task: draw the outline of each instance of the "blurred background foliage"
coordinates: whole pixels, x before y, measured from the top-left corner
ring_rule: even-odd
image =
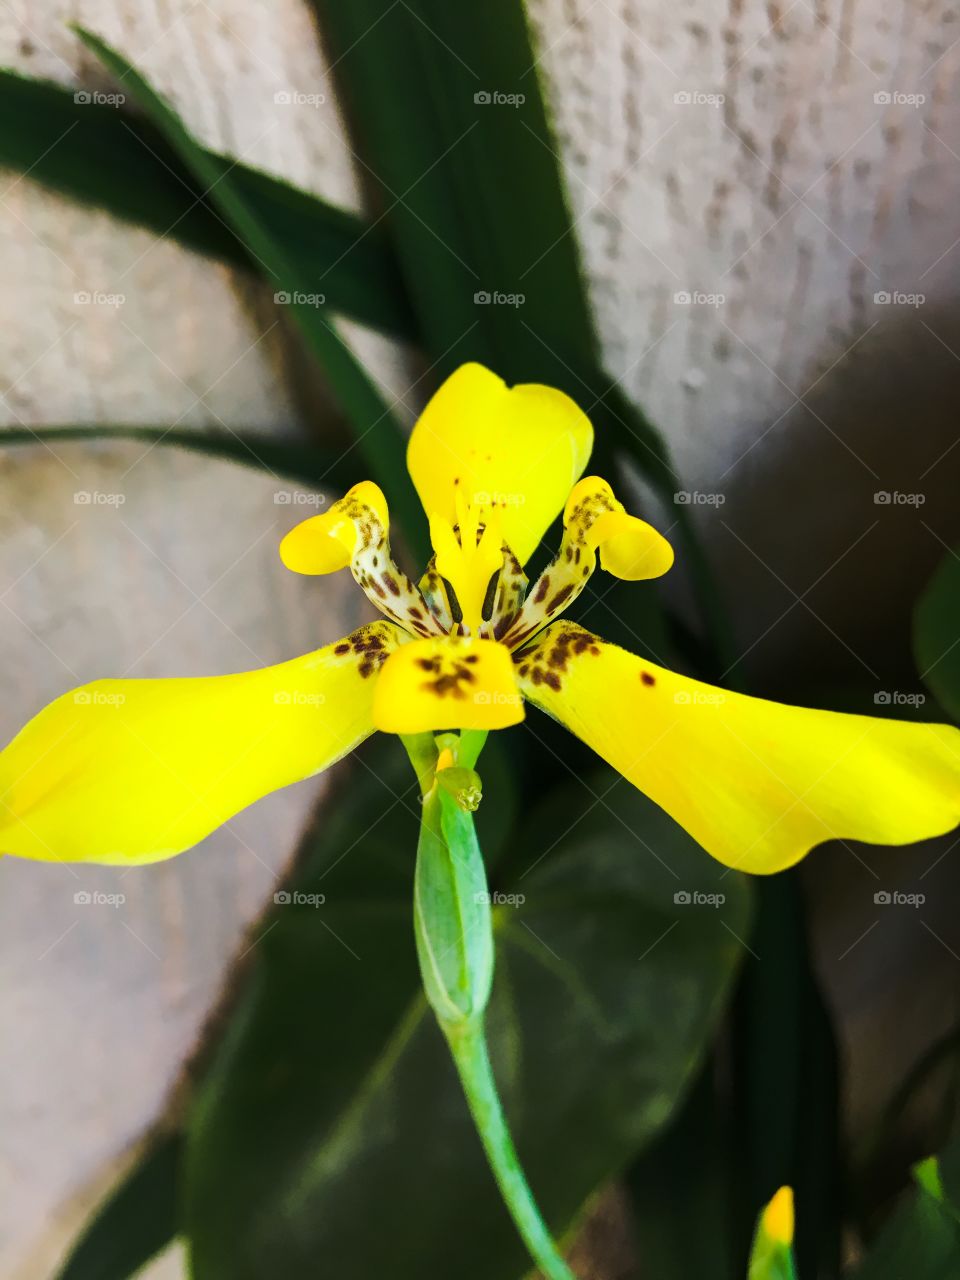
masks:
[[[947,1146],[938,1174],[902,1191],[913,1150],[890,1155],[886,1132],[850,1159],[839,1119],[841,1061],[812,960],[798,871],[753,885],[713,864],[677,826],[547,722],[537,724],[542,751],[512,732],[486,750],[480,828],[494,886],[526,900],[497,912],[498,962],[491,1022],[492,1054],[522,1158],[553,1230],[571,1246],[614,1181],[629,1243],[612,1274],[681,1280],[743,1277],[757,1213],[780,1184],[796,1187],[800,1275],[930,1279],[960,1275],[957,1148]],[[68,89],[0,72],[0,161],[65,194],[259,276],[277,294],[325,293],[326,304],[285,309],[343,413],[355,448],[333,437],[280,442],[260,435],[113,424],[109,431],[270,468],[303,484],[336,491],[372,474],[386,490],[411,569],[425,549],[424,527],[403,466],[403,432],[386,397],[336,328],[341,315],[418,350],[424,396],[464,359],[483,360],[510,381],[541,381],[563,388],[585,408],[597,428],[596,470],[640,479],[651,502],[670,500],[678,485],[662,435],[604,370],[547,110],[532,68],[538,59],[519,0],[460,6],[435,0],[315,2],[320,36],[328,46],[370,199],[363,218],[201,146],[139,72],[93,34],[78,33],[131,100],[125,110],[77,101]],[[486,1169],[450,1064],[418,989],[409,901],[418,816],[415,783],[393,742],[376,741],[346,765],[300,851],[289,887],[330,896],[324,912],[288,907],[268,914],[262,940],[245,959],[196,1064],[190,1099],[80,1238],[60,1280],[122,1280],[178,1235],[186,1241],[194,1280],[450,1275],[470,1280],[520,1280],[528,1264]],[[688,508],[672,505],[680,573],[696,607],[665,601],[654,588],[584,596],[577,613],[588,627],[706,678],[733,681],[731,629]],[[960,557],[949,551],[915,609],[915,660],[942,712],[960,718]],[[6,446],[101,435],[88,423],[4,431]],[[904,1084],[903,1109],[934,1071],[956,1074],[956,1032]],[[673,898],[678,889],[719,890],[727,899],[718,911],[686,912]],[[474,109],[486,86],[525,96],[524,113]],[[523,308],[476,304],[490,289],[524,292]],[[864,709],[864,689],[844,688],[831,699],[841,709]],[[947,1106],[932,1140],[946,1144],[953,1113]],[[358,967],[341,931],[376,961]]]

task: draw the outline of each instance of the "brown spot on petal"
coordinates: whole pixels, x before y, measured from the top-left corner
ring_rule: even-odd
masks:
[[[572,593],[574,588],[572,584],[568,584],[555,593],[553,597],[547,605],[547,612],[551,613],[560,608]]]
[[[642,671],[640,677],[641,681],[645,686],[650,687],[654,686],[656,682],[655,677],[650,673],[646,671]]]

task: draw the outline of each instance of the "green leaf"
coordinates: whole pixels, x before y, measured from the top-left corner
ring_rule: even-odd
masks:
[[[0,116],[7,124],[0,134],[0,163],[53,189],[233,265],[260,268],[163,136],[142,117],[103,104],[78,102],[72,89],[0,69]],[[414,339],[417,327],[400,277],[398,265],[381,229],[313,195],[227,157],[210,153],[208,158],[221,170],[229,168],[231,179],[244,200],[302,264],[312,292],[324,292],[330,308],[399,338]]]
[[[352,457],[346,453],[310,443],[279,439],[248,431],[204,431],[122,424],[107,425],[0,428],[0,448],[28,445],[49,445],[82,441],[110,442],[119,439],[180,448],[254,467],[303,484],[345,490],[362,477],[351,467]]]
[[[178,1198],[178,1178],[182,1153],[182,1142],[179,1134],[167,1134],[159,1137],[89,1223],[55,1280],[127,1280],[176,1237],[179,1228]]]
[[[628,1171],[625,1183],[630,1198],[637,1253],[650,1275],[662,1280],[743,1280],[743,1267],[735,1265],[731,1229],[731,1174],[738,1135],[730,1133],[729,1106],[718,1103],[715,1087],[715,1063],[710,1059],[668,1128]]]
[[[598,425],[601,454],[610,440],[631,448],[643,469],[667,487],[669,468],[660,437],[601,369],[598,343],[582,277],[576,234],[538,76],[538,56],[532,45],[523,7],[517,0],[488,0],[481,6],[449,3],[445,0],[355,0],[345,5],[314,0],[357,131],[359,150],[381,198],[425,341],[442,377],[466,359],[481,360],[510,381],[541,381],[565,390],[583,404]],[[494,300],[494,295],[523,296],[516,305]],[[514,106],[495,95],[523,99]]]
[[[310,303],[310,279],[305,266],[247,202],[231,175],[230,166],[201,147],[168,104],[121,55],[91,33],[75,27],[81,39],[118,81],[123,83],[197,179],[279,292],[288,296],[288,312],[297,323],[328,378],[336,396],[352,424],[358,448],[372,475],[386,494],[419,559],[425,560],[427,551],[423,516],[405,465],[405,441],[399,425],[373,381],[320,307]]]
[[[490,1177],[440,1033],[419,989],[411,916],[413,859],[419,816],[416,783],[375,759],[340,790],[340,805],[312,851],[300,881],[303,892],[326,894],[322,907],[281,906],[259,949],[255,981],[203,1087],[190,1125],[186,1213],[195,1280],[307,1280],[321,1266],[340,1280],[454,1274],[461,1280],[521,1277],[529,1262]],[[569,1228],[587,1198],[663,1128],[713,1033],[747,926],[746,885],[714,863],[640,793],[603,773],[580,795],[552,796],[509,843],[509,862],[494,887],[497,966],[488,1023],[493,1063],[523,1167],[553,1232]],[[489,745],[484,756],[485,798],[477,814],[482,842],[500,793],[489,772]],[[726,894],[723,907],[676,904],[674,893],[695,890]]]
[[[940,1172],[946,1196],[942,1200],[928,1188],[929,1177],[920,1174],[915,1187],[904,1195],[900,1204],[872,1242],[868,1255],[852,1273],[851,1280],[941,1280],[955,1280],[960,1273],[960,1219],[953,1196],[959,1188],[953,1180],[953,1172],[960,1160],[960,1146],[954,1142],[940,1158]]]
[[[914,656],[922,679],[940,704],[955,719],[960,720],[960,551],[950,551],[943,559],[921,596],[915,609],[913,631]]]
[[[579,258],[578,242],[539,77],[540,56],[532,44],[523,5],[516,0],[486,0],[482,6],[440,0],[352,0],[349,4],[312,0],[330,46],[365,168],[379,195],[435,376],[443,377],[465,360],[480,360],[511,382],[542,382],[567,392],[584,408],[598,429],[591,468],[614,479],[620,455],[628,455],[671,507],[683,553],[679,559],[695,584],[698,604],[716,652],[703,674],[711,676],[728,669],[737,657],[728,621],[687,507],[673,506],[672,495],[679,488],[662,436],[604,368]],[[663,653],[657,597],[614,589],[605,625],[609,638],[625,644],[637,633]],[[524,298],[517,306],[493,299],[496,294]],[[515,106],[493,97],[522,98]]]

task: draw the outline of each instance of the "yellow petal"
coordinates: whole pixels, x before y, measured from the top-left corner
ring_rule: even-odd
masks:
[[[820,842],[836,837],[894,846],[943,834],[960,823],[960,731],[949,726],[906,723],[793,707],[726,692],[666,670],[600,640],[575,625],[562,622],[549,627],[532,645],[515,655],[523,695],[564,724],[672,816],[717,860],[750,873],[773,873],[794,864]]]
[[[389,512],[383,493],[374,482],[364,481],[352,487],[343,497],[332,504],[329,510],[301,522],[287,533],[280,544],[280,558],[287,568],[303,575],[324,575],[350,566],[358,545],[381,539],[389,529]]]
[[[355,631],[342,641],[282,664],[246,673],[205,678],[99,680],[58,698],[28,723],[0,755],[0,852],[40,860],[138,864],[167,858],[191,846],[255,800],[276,789],[323,770],[373,732],[372,707],[377,671],[402,634],[391,623],[379,622]]]
[[[644,521],[627,513],[606,481],[598,477],[585,477],[570,492],[564,512],[564,534],[559,552],[542,573],[505,631],[496,634],[511,650],[520,647],[554,618],[560,615],[578,598],[595,570],[598,550],[605,570],[620,578],[633,581],[657,577],[668,571],[674,560],[672,547],[658,531]]]
[[[494,640],[450,636],[409,642],[390,655],[378,679],[373,708],[374,726],[381,731],[406,734],[446,729],[500,729],[520,722],[525,716],[508,649]]]
[[[504,381],[483,366],[472,363],[459,367],[435,393],[415,426],[408,445],[407,465],[427,514],[441,516],[452,525],[457,522],[455,498],[458,491],[467,504],[499,512],[502,537],[521,562],[527,560],[554,519],[562,511],[568,493],[584,469],[592,449],[593,431],[588,418],[568,396],[552,388],[531,383],[508,388]]]
[[[575,487],[569,496],[564,513],[564,526],[573,545],[578,532],[588,547],[599,549],[601,564],[604,570],[621,579],[635,581],[662,576],[672,567],[674,556],[672,547],[658,531],[641,519],[628,514],[622,504],[615,497],[609,484],[600,477],[585,477]]]

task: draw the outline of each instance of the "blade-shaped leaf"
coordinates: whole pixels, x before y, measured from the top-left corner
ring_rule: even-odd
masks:
[[[81,39],[140,105],[190,170],[277,289],[287,297],[289,310],[329,380],[335,394],[352,425],[360,451],[374,480],[381,485],[420,560],[426,560],[426,542],[421,509],[405,467],[405,445],[400,427],[379,390],[321,308],[311,302],[307,270],[252,208],[232,179],[229,165],[202,148],[170,106],[119,53],[90,32],[76,28]]]
[[[348,5],[313,0],[332,50],[369,173],[380,194],[428,349],[443,376],[464,360],[480,359],[510,381],[540,381],[562,388],[579,400],[598,423],[601,452],[609,438],[634,448],[644,469],[664,483],[669,470],[659,437],[602,371],[597,340],[581,274],[576,236],[538,78],[538,56],[532,46],[522,5],[513,0],[489,0],[482,6],[450,4],[443,0],[354,0]]]
[[[577,237],[539,79],[540,56],[532,44],[523,5],[516,0],[487,0],[483,5],[453,4],[446,0],[353,0],[348,4],[312,0],[331,46],[345,101],[356,128],[357,150],[380,197],[427,350],[440,377],[465,360],[481,360],[512,382],[540,381],[564,390],[580,403],[598,427],[592,468],[613,476],[618,453],[627,453],[668,502],[678,486],[662,436],[604,370],[578,255]],[[681,560],[696,585],[698,603],[717,652],[709,663],[709,676],[729,668],[735,655],[725,613],[686,507],[672,507],[683,550]],[[622,643],[633,633],[663,652],[658,618],[650,618],[652,595],[641,612],[639,597],[616,590],[606,631]]]
[[[362,478],[350,453],[303,442],[278,439],[251,431],[204,431],[122,424],[80,426],[49,426],[0,428],[0,448],[28,445],[52,445],[86,440],[103,442],[119,439],[140,441],[151,446],[177,447],[269,471],[302,484],[344,490]]]
[[[413,787],[375,761],[371,772],[352,779],[298,886],[301,893],[326,896],[281,906],[261,946],[255,984],[209,1076],[192,1119],[187,1181],[187,1221],[195,1280],[305,1280],[322,1267],[342,1280],[456,1274],[460,1280],[503,1280],[524,1275],[530,1265],[493,1185],[439,1032],[419,992],[410,911],[418,811]],[[744,882],[715,866],[686,836],[639,794],[605,775],[595,783],[604,805],[568,796],[549,803],[510,843],[510,877],[501,881],[497,904],[498,960],[490,1022],[492,1056],[519,1151],[539,1203],[555,1231],[568,1229],[586,1199],[664,1125],[712,1034],[747,922]],[[727,894],[722,906],[685,905],[682,890]],[[486,781],[479,817],[496,805],[499,791]],[[354,837],[358,812],[368,831]]]
[[[165,1134],[156,1139],[142,1158],[99,1210],[71,1251],[55,1280],[126,1280],[141,1268],[174,1238],[178,1230],[178,1182],[183,1143],[179,1134]]]
[[[916,1178],[917,1186],[905,1193],[901,1202],[875,1238],[865,1259],[852,1273],[851,1280],[936,1280],[954,1280],[960,1273],[960,1220],[957,1203],[950,1198],[959,1188],[947,1179],[947,1169],[956,1167],[960,1149],[955,1142],[944,1154],[940,1162],[944,1196],[938,1195],[927,1170]]]
[[[920,598],[914,616],[913,639],[914,655],[921,677],[938,701],[955,719],[960,720],[960,551],[950,551],[943,559]]]
[[[53,189],[233,265],[260,268],[167,141],[146,119],[111,106],[83,100],[91,95],[0,68],[0,116],[6,123],[0,134],[0,163]],[[392,251],[381,230],[353,214],[260,171],[211,153],[210,160],[228,171],[242,197],[304,267],[311,292],[325,294],[329,307],[382,331],[410,340],[416,336],[416,325]]]

